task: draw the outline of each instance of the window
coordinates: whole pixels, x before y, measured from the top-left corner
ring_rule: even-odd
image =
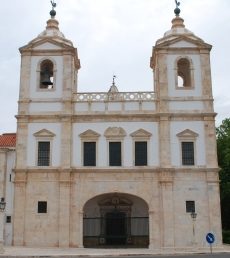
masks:
[[[186,212],[189,213],[194,213],[195,211],[195,201],[186,201]]]
[[[45,201],[38,201],[38,205],[37,210],[38,213],[47,213],[47,202]]]
[[[79,134],[79,135],[81,139],[81,143],[82,163],[83,166],[96,166],[97,164],[97,145],[100,134],[90,129],[89,129]]]
[[[135,166],[146,166],[147,164],[147,142],[145,141],[136,141],[135,144]]]
[[[53,69],[54,71],[53,63],[49,60],[45,60],[41,63],[40,68],[40,89],[46,89],[48,90],[53,89],[53,80],[54,74]]]
[[[7,215],[6,218],[6,223],[11,223],[11,216]]]
[[[121,142],[109,142],[109,165],[112,166],[121,166]]]
[[[37,165],[40,166],[49,166],[50,164],[50,141],[39,141],[38,144],[38,154]]]
[[[177,63],[178,81],[178,87],[191,87],[191,79],[190,68],[190,64],[189,60],[185,58],[180,58]]]
[[[84,145],[84,158],[83,162],[84,166],[96,166],[96,142],[85,142],[83,143]]]
[[[182,144],[182,165],[194,165],[194,143],[192,142],[184,142],[180,143]]]
[[[185,129],[185,130],[177,134],[177,135],[179,142],[181,151],[182,152],[178,153],[178,157],[180,157],[182,166],[194,166],[196,162],[195,155],[196,153],[195,149],[197,137],[199,136],[197,133],[189,129]]]

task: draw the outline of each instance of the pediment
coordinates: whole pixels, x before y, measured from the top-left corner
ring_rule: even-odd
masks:
[[[198,134],[193,131],[189,129],[187,129],[177,134],[177,137],[180,137],[183,138],[181,137],[186,138],[193,138],[198,137]]]
[[[46,42],[42,43],[38,45],[34,46],[34,48],[32,49],[39,50],[58,50],[62,49],[59,45],[51,43],[52,42]]]
[[[99,136],[101,135],[96,132],[90,129],[78,135],[82,138],[96,138],[101,137]]]
[[[126,133],[124,129],[120,127],[110,127],[108,128],[107,128],[104,134],[105,137],[125,137],[126,135]]]
[[[69,49],[73,49],[73,46],[70,45],[70,41],[57,39],[58,40],[53,39],[41,38],[37,38],[33,40],[26,45],[20,48],[20,53],[21,51],[32,50],[56,50]]]
[[[130,134],[130,136],[138,138],[144,138],[148,137],[148,138],[152,136],[153,135],[149,132],[143,129],[140,129]]]
[[[56,135],[50,131],[46,129],[43,129],[33,134],[35,137],[53,137]]]
[[[198,37],[194,35],[189,36],[181,35],[179,36],[170,36],[167,41],[167,38],[164,39],[162,43],[160,43],[155,47],[164,47],[185,48],[206,48],[211,49],[212,47],[211,45],[206,43],[201,39]]]

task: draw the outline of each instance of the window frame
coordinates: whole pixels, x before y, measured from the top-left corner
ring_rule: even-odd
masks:
[[[149,166],[150,150],[150,141],[152,134],[149,132],[141,128],[142,129],[139,129],[130,134],[130,135],[132,138],[132,142],[133,148],[132,146],[133,162],[133,166],[136,167]],[[135,165],[135,142],[147,142],[147,165]]]
[[[34,132],[34,136],[36,141],[35,162],[35,166],[39,168],[45,168],[52,167],[53,161],[53,156],[52,158],[53,150],[53,143],[55,135],[55,134],[45,129],[43,129],[39,131],[35,133]],[[50,142],[50,159],[49,166],[39,166],[38,163],[38,152],[39,142]]]
[[[84,133],[79,134],[79,136],[81,140],[81,166],[84,167],[96,167],[98,164],[98,156],[99,154],[98,149],[98,145],[100,134],[90,129],[87,130],[83,132]],[[96,150],[95,164],[96,162],[95,166],[84,166],[84,142],[95,142],[96,144]]]
[[[36,86],[36,91],[41,92],[51,92],[56,91],[56,82],[57,72],[57,68],[56,68],[57,66],[55,60],[53,58],[47,57],[49,58],[42,58],[38,63],[36,73],[37,74],[36,79],[37,77]],[[43,62],[46,62],[44,61],[48,61],[52,63],[53,65],[53,87],[51,89],[47,88],[42,88],[40,87],[41,83],[40,85],[41,77],[41,66]]]
[[[97,141],[93,140],[85,140],[83,141],[82,142],[82,166],[85,167],[96,167],[97,165],[97,144],[98,146]],[[84,156],[85,152],[85,143],[95,143],[95,165],[86,165],[84,164],[85,158],[85,154]]]
[[[37,201],[37,213],[36,211],[37,215],[44,215],[48,213],[48,204],[47,200],[39,201],[41,200]],[[45,206],[46,209],[45,212],[39,212],[39,203],[45,203],[46,204],[46,208]]]
[[[181,141],[181,162],[182,166],[195,166],[195,145],[194,141],[191,141],[187,140],[185,141]],[[192,143],[193,149],[193,164],[184,164],[185,159],[183,149],[183,144],[185,143]]]
[[[175,86],[176,90],[190,90],[195,88],[194,75],[194,67],[193,62],[191,58],[187,56],[180,56],[176,58],[174,65],[175,75],[174,73],[175,79]],[[178,62],[182,59],[186,59],[189,63],[189,67],[190,81],[190,85],[180,86],[177,85],[179,84],[178,82],[179,80],[178,79],[179,75],[183,80],[183,78],[180,74],[180,72],[178,68]]]
[[[185,203],[185,207],[186,213],[195,213],[196,211],[196,204],[195,200],[186,200]],[[191,208],[192,206],[192,210],[190,212],[189,208]],[[193,204],[191,206],[188,204]]]
[[[124,166],[124,139],[126,135],[126,134],[125,130],[121,127],[110,127],[105,130],[104,135],[106,137],[107,145],[107,166],[110,167],[119,167],[119,168]],[[121,144],[121,165],[119,166],[110,166],[109,153],[110,149],[109,148],[109,143],[111,142],[120,142]]]
[[[50,167],[51,165],[51,144],[50,140],[40,139],[42,140],[38,140],[37,143],[37,158],[36,163],[38,167]],[[47,165],[39,165],[39,143],[42,143],[40,142],[45,142],[49,143],[49,164]]]
[[[196,144],[197,138],[199,135],[191,130],[189,129],[187,129],[177,134],[178,139],[180,147],[179,145],[180,165],[180,166],[185,167],[193,167],[197,165],[197,151]],[[194,152],[193,150],[194,160],[194,164],[192,165],[184,165],[183,162],[182,144],[182,143],[185,142],[192,142],[193,144]]]
[[[149,150],[148,152],[149,146],[148,148],[149,143],[148,145],[148,140],[144,140],[138,139],[139,140],[135,140],[133,141],[134,147],[134,154],[133,158],[134,164],[135,167],[142,166],[148,166],[148,158],[149,154],[148,156]],[[136,143],[137,143],[139,142],[145,142],[146,144],[146,164],[144,165],[136,165]]]
[[[117,140],[113,139],[115,140],[109,140],[107,144],[108,144],[108,166],[111,167],[122,167],[123,165],[123,144],[121,140]],[[119,165],[111,165],[110,162],[110,143],[114,143],[112,142],[116,143],[114,142],[120,143],[120,158],[121,164]]]

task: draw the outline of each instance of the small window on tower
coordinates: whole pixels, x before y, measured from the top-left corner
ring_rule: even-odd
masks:
[[[177,87],[182,88],[187,88],[192,86],[191,83],[191,69],[189,60],[185,58],[182,58],[178,60],[177,65]]]
[[[40,68],[40,89],[45,89],[49,90],[53,89],[53,84],[54,68],[53,63],[49,60],[45,60],[41,63]]]

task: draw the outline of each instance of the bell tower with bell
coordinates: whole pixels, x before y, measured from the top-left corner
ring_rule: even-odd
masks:
[[[15,199],[14,242],[15,245],[23,245],[23,238],[24,226],[21,219],[25,218],[25,210],[22,208],[25,203],[26,182],[35,171],[38,171],[37,176],[42,176],[48,165],[49,172],[54,175],[61,169],[70,168],[71,158],[70,152],[72,136],[71,117],[73,110],[73,97],[77,90],[77,77],[80,66],[77,50],[71,41],[67,39],[59,29],[59,23],[56,19],[56,3],[51,0],[52,8],[50,14],[51,18],[47,21],[47,25],[44,31],[26,45],[20,48],[21,60],[20,88],[17,121],[17,139],[15,177]],[[48,157],[45,162],[39,155],[40,148],[47,148]]]

